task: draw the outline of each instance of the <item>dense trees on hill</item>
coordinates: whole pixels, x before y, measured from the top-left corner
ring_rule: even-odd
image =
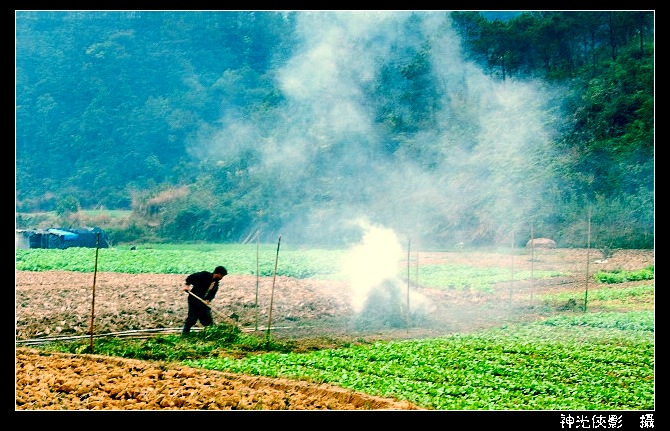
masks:
[[[389,18],[380,14],[297,12],[16,12],[16,211],[22,213],[78,208],[132,209],[132,219],[116,232],[120,239],[162,238],[183,240],[242,241],[258,229],[270,235],[288,231],[296,241],[316,243],[346,242],[353,236],[345,219],[363,215],[436,247],[463,241],[475,244],[499,244],[514,235],[525,243],[532,228],[535,235],[551,236],[565,246],[585,246],[586,218],[591,217],[597,247],[654,247],[654,15],[653,11],[525,12],[494,20],[478,12],[397,12]],[[517,142],[511,136],[527,133],[520,127],[539,128]],[[511,108],[512,95],[532,100]],[[521,94],[532,86],[535,96]]]

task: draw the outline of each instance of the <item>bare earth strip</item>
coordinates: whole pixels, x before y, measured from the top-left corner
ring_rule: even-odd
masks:
[[[34,349],[18,348],[16,354],[16,410],[367,410],[374,409],[397,410],[412,410],[417,408],[413,404],[353,392],[332,386],[292,380],[247,376],[180,366],[167,367],[163,364],[136,360],[90,355],[74,355],[62,354],[42,355]]]

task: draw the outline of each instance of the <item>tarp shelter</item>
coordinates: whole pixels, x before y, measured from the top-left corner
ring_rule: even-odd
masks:
[[[97,246],[101,248],[109,248],[109,242],[105,233],[99,228],[78,228],[74,229],[56,228],[47,228],[49,229],[29,230],[16,230],[16,248],[23,248],[65,249],[69,247],[88,247],[95,248],[97,243],[96,237],[99,233],[99,242]]]

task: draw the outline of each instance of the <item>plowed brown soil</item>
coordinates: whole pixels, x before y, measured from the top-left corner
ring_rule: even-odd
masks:
[[[16,320],[16,410],[84,410],[235,409],[286,410],[417,409],[410,403],[356,393],[332,386],[284,379],[271,379],[189,368],[178,365],[89,355],[44,354],[30,347],[29,340],[63,337],[87,337],[92,327],[96,335],[149,329],[172,328],[178,332],[186,315],[186,294],[180,291],[185,275],[131,274],[103,273],[93,274],[59,271],[35,272],[17,271],[15,296]],[[419,253],[417,264],[448,263],[510,268],[510,272],[534,269],[564,272],[567,276],[529,282],[500,283],[492,294],[464,290],[440,290],[411,286],[433,306],[423,323],[409,328],[360,328],[352,324],[355,314],[349,301],[352,292],[344,282],[277,277],[272,295],[273,279],[231,274],[224,278],[213,304],[215,321],[233,320],[246,332],[262,331],[270,323],[273,337],[298,340],[307,349],[326,347],[333,339],[362,340],[413,338],[476,330],[511,321],[538,319],[543,311],[532,295],[544,292],[585,288],[587,271],[619,269],[636,270],[654,263],[654,250],[618,250],[605,262],[597,250],[536,250],[534,257],[461,251],[451,253]],[[269,311],[272,296],[272,321]]]

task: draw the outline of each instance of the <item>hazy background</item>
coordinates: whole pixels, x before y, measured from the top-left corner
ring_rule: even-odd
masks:
[[[341,237],[351,230],[353,220],[363,217],[380,224],[391,224],[404,236],[420,236],[425,227],[443,226],[453,244],[466,239],[458,229],[461,224],[467,225],[472,202],[487,201],[487,209],[477,217],[491,224],[513,226],[522,222],[520,217],[531,205],[545,182],[554,180],[542,167],[542,158],[549,156],[552,133],[551,103],[556,103],[556,91],[533,81],[496,81],[486,76],[480,68],[463,60],[458,38],[445,22],[442,13],[421,13],[416,32],[406,27],[407,20],[417,15],[405,12],[305,12],[297,16],[298,49],[277,72],[277,83],[286,99],[276,119],[268,123],[252,122],[228,112],[221,117],[222,128],[201,134],[190,145],[190,150],[212,162],[244,154],[250,150],[260,149],[260,158],[254,168],[273,180],[277,202],[295,202],[307,187],[319,194],[323,201],[311,200],[294,219],[285,221],[281,231],[288,237],[307,241]],[[431,85],[439,89],[440,99],[434,101],[436,122],[405,137],[412,142],[412,147],[389,155],[380,150],[385,138],[377,125],[376,112],[368,107],[365,91],[382,73],[386,58],[399,49],[417,51],[427,39],[433,48],[426,59]],[[474,132],[461,130],[463,116]]]
[[[103,225],[115,243],[158,240],[244,242],[259,232],[264,241],[274,242],[279,234],[292,244],[339,246],[358,243],[364,234],[357,219],[394,230],[403,243],[410,239],[419,247],[450,248],[461,242],[469,246],[524,244],[533,235],[551,237],[562,246],[586,246],[588,213],[593,217],[592,241],[595,246],[653,247],[653,13],[543,13],[483,15],[477,12],[419,11],[364,11],[224,12],[216,11],[38,12],[16,13],[16,183],[17,227],[35,227],[40,211],[57,211],[63,226],[94,222]],[[110,220],[75,217],[82,210],[116,210],[130,210],[130,218],[114,225]]]

